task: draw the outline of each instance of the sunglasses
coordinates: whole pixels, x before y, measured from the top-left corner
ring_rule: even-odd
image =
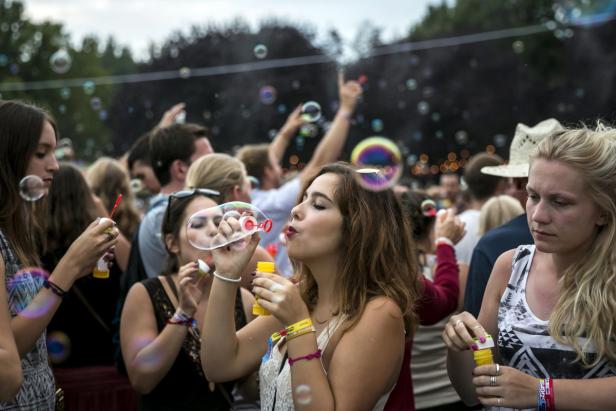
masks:
[[[194,188],[196,189],[182,190],[178,191],[171,194],[168,201],[167,208],[165,215],[165,226],[169,221],[170,209],[174,200],[179,199],[185,199],[197,195],[201,195],[210,198],[215,198],[220,196],[220,192],[214,190],[202,188]]]

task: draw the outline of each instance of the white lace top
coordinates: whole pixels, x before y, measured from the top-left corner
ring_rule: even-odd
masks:
[[[285,340],[281,340],[277,345],[273,347],[271,354],[268,359],[262,362],[259,373],[260,385],[261,411],[283,411],[294,410],[294,406],[291,383],[291,368],[285,358],[285,363],[281,371],[281,363],[284,358],[278,347]],[[324,352],[331,337],[343,322],[340,316],[332,318],[327,326],[317,337],[317,345],[320,350]],[[384,408],[391,391],[379,399],[372,411],[382,411]],[[308,403],[313,394],[309,392],[311,387],[305,386],[300,394],[298,386],[298,395]]]

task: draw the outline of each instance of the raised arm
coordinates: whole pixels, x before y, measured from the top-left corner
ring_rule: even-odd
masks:
[[[316,147],[312,157],[300,174],[300,178],[304,180],[308,178],[318,170],[323,165],[334,162],[339,158],[347,138],[350,126],[350,119],[362,94],[362,86],[356,81],[344,81],[344,73],[338,72],[338,83],[340,106],[328,131]]]
[[[4,260],[0,254],[0,401],[8,401],[15,397],[20,387],[23,380],[23,375],[18,352],[10,325],[10,318],[6,290],[4,286],[5,282],[5,271]]]
[[[292,113],[288,117],[285,123],[268,147],[272,160],[281,163],[284,154],[290,142],[295,136],[299,128],[306,122],[301,115],[301,105],[294,109]]]

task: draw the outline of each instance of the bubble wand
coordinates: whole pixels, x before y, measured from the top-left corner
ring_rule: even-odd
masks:
[[[97,265],[93,269],[92,274],[94,278],[105,279],[109,278],[110,273],[108,264],[105,260],[103,255],[97,262]],[[112,219],[121,200],[123,196],[122,194],[119,194],[111,211],[108,219]],[[104,231],[111,235],[113,228],[111,227]]]

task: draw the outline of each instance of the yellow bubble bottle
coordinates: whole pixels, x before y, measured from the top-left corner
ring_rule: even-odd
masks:
[[[275,273],[275,263],[269,262],[259,261],[256,268],[257,272],[271,273]],[[255,315],[262,316],[267,315],[271,315],[271,313],[265,309],[260,305],[258,301],[258,297],[255,296],[255,301],[252,308],[252,313]]]
[[[104,260],[104,257],[100,257],[97,262],[95,267],[93,268],[92,275],[93,278],[102,279],[107,279],[110,277],[110,273],[109,266],[108,262]],[[103,231],[104,233],[111,234],[113,233],[113,226]],[[101,218],[98,224],[106,219],[107,218]]]
[[[492,337],[488,334],[486,334],[486,342],[481,343],[478,338],[474,338],[476,344],[479,350],[473,351],[473,355],[476,366],[487,365],[494,363],[493,358],[492,349],[495,345]]]

